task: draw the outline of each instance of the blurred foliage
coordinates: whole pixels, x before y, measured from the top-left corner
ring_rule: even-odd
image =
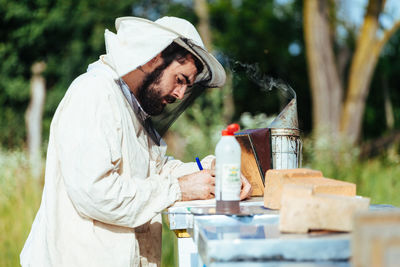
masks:
[[[232,74],[232,83],[226,86],[233,86],[234,112],[231,122],[224,120],[224,106],[223,98],[228,97],[229,89],[222,90],[218,89],[210,90],[199,98],[172,127],[172,131],[177,132],[182,138],[184,143],[180,147],[185,148],[184,161],[193,160],[193,155],[202,156],[214,153],[214,148],[220,137],[220,132],[228,124],[235,121],[240,123],[243,128],[252,128],[252,126],[266,127],[269,123],[262,121],[273,114],[278,114],[287,102],[286,98],[283,102],[279,91],[269,89],[269,78],[285,80],[290,76],[289,84],[294,86],[298,96],[299,113],[305,115],[300,117],[300,127],[306,127],[309,131],[311,124],[311,107],[308,88],[304,54],[302,50],[301,2],[297,1],[284,5],[277,4],[273,1],[259,2],[250,0],[236,1],[215,0],[209,2],[209,7],[213,37],[213,44],[216,56]],[[259,122],[246,125],[246,118],[250,118],[250,121],[259,120]],[[295,46],[295,51],[290,54],[290,46]],[[243,112],[247,113],[241,118]]]
[[[24,114],[29,101],[29,82],[31,75],[31,67],[34,62],[43,61],[48,65],[45,74],[47,82],[47,92],[44,119],[44,136],[47,138],[51,118],[58,104],[72,80],[86,70],[88,64],[94,61],[105,52],[103,35],[105,27],[114,30],[113,24],[115,17],[130,13],[133,1],[123,0],[115,2],[104,0],[75,0],[71,1],[53,0],[35,0],[15,1],[0,0],[0,59],[1,63],[0,68],[0,114],[4,114],[0,119],[0,144],[4,147],[17,147],[23,144],[25,135],[24,120]]]
[[[240,118],[240,123],[243,127],[243,129],[247,129],[264,128],[268,127],[270,123],[274,120],[275,116],[275,115],[269,117],[265,114],[263,113],[257,114],[253,116],[248,112],[243,112]]]
[[[178,263],[178,249],[177,238],[174,232],[170,230],[168,225],[167,222],[167,215],[163,215],[163,220],[162,218],[163,223],[162,228],[162,257],[161,266],[163,267],[167,267],[178,266],[177,261]]]
[[[371,204],[388,204],[400,206],[400,194],[398,194],[400,187],[400,143],[397,143],[378,157],[364,160],[360,160],[358,156],[360,150],[356,148],[349,149],[349,146],[340,145],[340,148],[333,153],[328,146],[343,144],[343,142],[334,142],[327,140],[325,144],[326,151],[314,150],[315,144],[315,140],[307,138],[304,140],[303,153],[303,167],[321,170],[326,178],[327,177],[351,182],[357,184],[357,195],[365,196],[371,198]]]
[[[20,151],[13,152],[0,150],[0,242],[0,266],[19,266],[19,255],[30,231],[33,220],[39,207],[43,185],[41,180],[36,180],[31,177],[27,167],[28,163],[26,155]]]
[[[172,125],[171,130],[176,132],[185,142],[178,147],[184,148],[184,154],[181,160],[185,161],[193,161],[196,156],[202,158],[210,154],[214,154],[215,146],[220,137],[221,130],[225,128],[223,117],[223,90],[216,90],[210,89],[195,101],[191,108],[190,108]]]
[[[0,131],[0,146],[8,148],[23,147],[25,138],[24,115],[29,99],[29,82],[31,75],[30,68],[34,62],[43,61],[48,65],[45,74],[47,89],[47,94],[43,126],[43,138],[47,139],[51,119],[58,104],[72,80],[86,70],[88,64],[97,60],[98,56],[105,52],[103,34],[106,27],[114,32],[114,17],[132,15],[145,17],[154,20],[165,15],[170,15],[182,17],[196,24],[198,19],[193,9],[193,0],[182,1],[178,0],[142,0],[102,1],[86,0],[79,1],[43,0],[8,1],[0,0],[0,59],[2,63],[0,67]],[[249,0],[209,0],[210,21],[216,57],[234,74],[232,84],[235,110],[232,121],[238,121],[242,113],[247,112],[253,115],[264,113],[268,116],[278,113],[282,108],[282,103],[274,93],[266,89],[267,85],[255,84],[250,70],[256,66],[260,73],[268,77],[282,79],[292,86],[297,92],[300,128],[306,133],[311,132],[311,99],[304,50],[302,24],[302,0],[282,1],[268,1],[260,2]],[[395,128],[399,127],[399,103],[400,93],[397,89],[397,74],[400,70],[399,45],[400,33],[396,33],[386,46],[380,60],[373,80],[364,118],[363,138],[375,138],[387,132],[384,117],[382,94],[382,80],[387,81],[395,116]],[[347,31],[346,40],[338,40],[346,43],[350,47],[354,47],[354,29],[341,27]],[[209,104],[213,96],[203,95],[199,100],[202,112],[207,112],[204,107]],[[206,128],[199,127],[203,135],[207,135],[215,119],[207,116]],[[193,114],[191,110],[187,119],[195,124],[199,124]],[[228,121],[220,121],[218,125],[225,125]],[[339,25],[340,21],[332,21]],[[213,112],[215,117],[220,116]]]
[[[397,77],[400,72],[400,32],[398,32],[388,42],[383,51],[375,72],[374,78],[371,84],[371,89],[368,98],[364,117],[363,130],[364,139],[376,138],[386,133],[390,130],[387,126],[384,105],[384,92],[383,87],[386,86],[388,91],[390,101],[393,106],[394,122],[395,123],[394,128],[399,130],[400,126],[400,93],[398,79]]]
[[[178,119],[172,127],[171,130],[177,132],[182,138],[184,144],[180,143],[180,147],[184,147],[184,154],[179,158],[185,162],[193,161],[194,157],[197,156],[201,158],[214,153],[215,147],[221,136],[221,130],[226,128],[222,115],[221,109],[222,103],[221,99],[222,99],[223,90],[210,90],[207,94],[207,98],[202,98],[194,103],[194,105],[182,116]],[[248,112],[244,112],[237,122],[242,126],[241,130],[267,127],[273,120],[275,116],[269,117],[264,113],[261,113],[254,115]],[[178,152],[169,150],[175,157]],[[173,142],[177,140],[170,140]]]
[[[301,13],[302,7],[301,1],[290,1],[286,4],[278,4],[274,1],[259,2],[250,0],[234,1],[212,1],[210,5],[211,23],[214,29],[214,46],[226,56],[221,59],[229,62],[228,67],[233,69],[234,77],[233,81],[235,105],[235,114],[234,119],[238,119],[243,112],[249,112],[253,114],[264,113],[269,115],[278,113],[282,108],[282,104],[274,93],[267,90],[268,84],[260,87],[252,81],[252,74],[247,69],[254,68],[256,63],[260,72],[272,78],[284,80],[292,86],[297,93],[301,128],[309,131],[311,126],[311,105],[303,44],[302,21]],[[242,64],[234,64],[238,61]]]
[[[307,135],[311,129],[311,99],[303,43],[302,20],[302,1],[209,0],[211,26],[216,57],[233,73],[232,83],[235,111],[230,122],[223,115],[224,101],[232,88],[211,89],[199,98],[171,128],[179,137],[184,161],[192,161],[194,156],[202,157],[213,152],[221,131],[228,123],[235,121],[245,128],[266,127],[272,116],[281,110],[282,104],[277,94],[254,82],[255,77],[248,77],[256,66],[261,74],[288,82],[296,90],[300,127]],[[122,0],[118,1],[98,0],[20,0],[14,1],[0,0],[0,103],[0,147],[18,149],[23,147],[25,137],[24,116],[29,100],[29,83],[32,63],[43,60],[48,65],[45,74],[47,90],[43,129],[43,138],[47,139],[51,119],[59,102],[73,79],[86,70],[88,64],[95,61],[104,53],[104,32],[106,28],[115,31],[114,22],[115,17],[132,15],[145,17],[154,20],[165,15],[181,16],[195,24],[199,21],[193,9],[193,1],[173,0]],[[399,185],[400,169],[399,145],[393,147],[377,158],[362,161],[358,160],[358,149],[345,147],[343,140],[322,140],[326,146],[341,146],[334,154],[322,151],[314,152],[315,142],[311,139],[305,138],[303,166],[322,170],[326,176],[358,183],[358,194],[372,197],[372,203],[384,203],[400,205]],[[18,266],[19,254],[26,239],[40,200],[42,182],[30,178],[25,157],[22,152],[6,152],[0,149],[0,233],[9,233],[0,235],[0,266]],[[363,128],[364,139],[376,138],[388,132],[384,117],[382,86],[384,80],[387,85],[395,119],[395,128],[400,128],[400,92],[398,88],[397,77],[400,70],[400,35],[398,31],[386,45],[375,72],[367,102]],[[169,233],[163,235],[163,266],[173,266],[173,236]],[[349,33],[349,46],[353,46],[354,36],[350,28]]]

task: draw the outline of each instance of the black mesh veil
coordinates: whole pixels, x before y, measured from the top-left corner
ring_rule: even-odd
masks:
[[[197,75],[195,82],[192,87],[188,87],[182,100],[177,99],[174,103],[167,104],[163,111],[160,115],[150,117],[150,122],[145,122],[150,125],[144,125],[147,131],[153,140],[157,145],[160,145],[160,139],[167,131],[170,127],[176,120],[194,101],[198,97],[208,88],[217,87],[210,84],[211,76],[210,66],[205,62],[199,54],[200,49],[203,54],[205,50],[195,45],[191,44],[190,40],[179,38],[179,41],[176,40],[177,43],[182,46],[188,50],[202,62],[204,67],[202,72]],[[152,132],[155,130],[157,132]]]
[[[191,106],[195,99],[203,93],[207,88],[203,85],[199,84],[195,84],[190,88],[190,92],[186,93],[182,100],[178,100],[172,104],[168,104],[160,115],[156,116],[151,116],[151,120],[154,127],[160,136],[163,136],[180,115],[190,106]]]

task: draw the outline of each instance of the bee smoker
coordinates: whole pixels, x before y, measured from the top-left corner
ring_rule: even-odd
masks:
[[[298,127],[297,102],[295,97],[289,103],[268,127],[270,130],[272,159],[272,169],[292,169],[301,167],[302,153],[302,143],[300,137],[300,131]]]
[[[242,153],[241,158],[241,168],[242,172],[249,180],[253,187],[253,196],[262,196],[264,191],[265,179],[265,174],[268,169],[291,169],[301,167],[302,153],[302,143],[300,137],[300,131],[298,127],[297,100],[294,97],[267,128],[245,130],[234,135],[241,146]]]

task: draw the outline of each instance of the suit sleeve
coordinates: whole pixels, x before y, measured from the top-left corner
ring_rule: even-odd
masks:
[[[185,163],[179,160],[173,159],[171,159],[166,162],[167,163],[163,166],[162,173],[166,175],[170,175],[174,178],[178,179],[183,176],[196,172],[200,171],[196,162],[191,162]],[[202,159],[201,162],[203,169],[209,169],[211,168],[211,164],[215,156],[211,155],[208,155],[208,156]]]

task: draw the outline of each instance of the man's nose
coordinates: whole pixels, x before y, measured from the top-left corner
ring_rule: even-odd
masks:
[[[185,92],[187,88],[187,85],[184,85],[180,86],[174,89],[173,94],[174,97],[180,100],[183,99]]]

